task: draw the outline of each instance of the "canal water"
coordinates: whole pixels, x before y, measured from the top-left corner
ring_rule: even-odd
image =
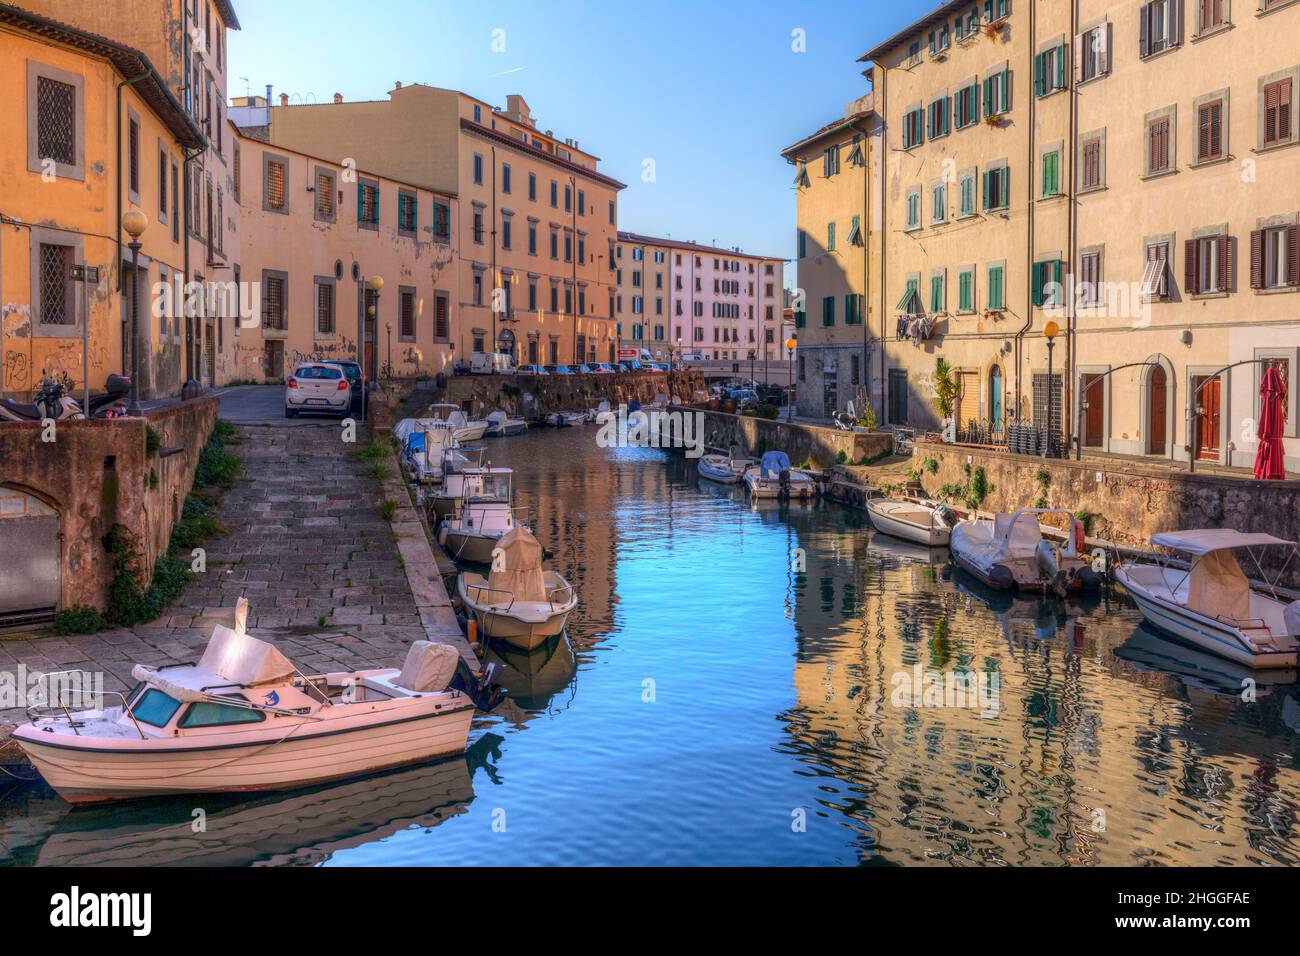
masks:
[[[862,514],[830,504],[750,504],[741,492],[699,479],[692,462],[656,450],[598,447],[594,426],[488,441],[493,464],[516,468],[516,504],[583,601],[565,642],[540,653],[493,652],[512,697],[506,715],[478,719],[466,758],[286,795],[205,799],[206,832],[193,832],[193,799],[73,811],[42,786],[11,787],[0,794],[0,863],[280,865],[1049,865],[1294,864],[1298,853],[1297,691],[1179,647],[1148,631],[1122,595],[1105,595],[1080,603],[993,595],[948,565],[946,557],[875,534]]]

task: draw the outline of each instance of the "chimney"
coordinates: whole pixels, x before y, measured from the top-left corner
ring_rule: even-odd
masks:
[[[289,95],[282,93],[280,96],[280,105],[283,107],[287,107],[289,104]]]
[[[335,104],[343,104],[343,95],[340,93],[335,93],[333,99]]]
[[[266,84],[266,104],[268,107],[271,105],[272,101],[273,86],[270,84]]]
[[[403,83],[402,85],[402,81],[398,80],[395,85],[395,89],[398,90],[402,89]]]

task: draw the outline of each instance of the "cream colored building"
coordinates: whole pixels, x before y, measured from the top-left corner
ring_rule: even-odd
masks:
[[[611,267],[617,232],[617,195],[624,185],[599,171],[599,159],[571,139],[561,139],[539,127],[523,97],[511,95],[504,110],[457,91],[418,85],[396,87],[385,101],[348,103],[337,95],[333,104],[289,106],[287,97],[270,109],[269,139],[272,144],[347,163],[458,198],[459,324],[453,336],[456,358],[468,362],[471,352],[496,351],[512,354],[519,363],[565,364],[575,361],[612,361],[616,354],[615,291]]]
[[[251,321],[236,323],[229,349],[233,357],[232,380],[281,381],[300,361],[357,360],[370,380],[422,377],[451,372],[458,286],[453,229],[458,208],[454,197],[269,144],[231,128],[241,159],[237,188],[243,220],[241,260],[242,280],[256,284],[259,292]],[[375,276],[383,281],[378,292],[371,285]]]
[[[804,306],[795,311],[797,406],[800,416],[825,419],[851,404],[859,415],[879,388],[871,389],[872,357],[879,347],[879,331],[873,332],[873,320],[880,310],[869,294],[879,276],[879,223],[874,200],[880,189],[881,156],[877,144],[883,130],[868,95],[848,105],[843,116],[783,151],[782,155],[792,165],[797,199],[798,293]]]

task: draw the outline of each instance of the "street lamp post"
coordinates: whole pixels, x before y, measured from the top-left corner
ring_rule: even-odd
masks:
[[[367,373],[367,359],[366,350],[369,339],[369,328],[373,319],[377,332],[377,323],[379,300],[380,294],[384,285],[384,279],[376,274],[367,280],[367,286],[374,294],[374,304],[368,308],[365,320],[366,328],[363,328],[362,341],[362,367],[363,373],[362,380],[363,384],[362,407],[363,421],[368,421],[368,395],[373,383],[369,379]],[[371,361],[375,358],[372,347]]]
[[[1047,340],[1048,359],[1047,364],[1047,384],[1046,435],[1042,455],[1045,458],[1049,457],[1054,443],[1053,420],[1053,357],[1054,341],[1059,331],[1059,325],[1054,321],[1048,321],[1044,328],[1044,335]]]
[[[128,246],[132,253],[132,272],[129,304],[130,314],[130,375],[131,383],[128,415],[139,416],[141,412],[139,406],[139,361],[138,350],[139,322],[138,318],[139,302],[138,270],[139,253],[142,246],[140,239],[150,223],[144,213],[137,210],[131,210],[122,217],[122,228],[132,238]],[[84,411],[88,418],[91,411],[88,406]]]
[[[797,343],[797,336],[793,333],[785,343],[789,368],[789,393],[787,408],[787,422],[791,422],[795,398],[794,375],[793,356]]]

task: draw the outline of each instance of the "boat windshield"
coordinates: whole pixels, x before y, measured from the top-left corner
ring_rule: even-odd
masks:
[[[132,712],[137,720],[155,727],[161,728],[167,725],[180,707],[180,702],[157,688],[149,688],[131,708]]]
[[[510,479],[508,475],[481,475],[479,487],[473,491],[476,498],[503,501],[510,501]]]

